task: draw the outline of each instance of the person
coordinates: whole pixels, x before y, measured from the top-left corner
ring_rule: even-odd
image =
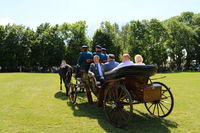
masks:
[[[122,67],[125,66],[134,65],[134,64],[130,59],[130,55],[128,54],[123,54],[122,61],[123,62],[119,64],[116,68]]]
[[[105,72],[109,71],[113,69],[119,65],[119,63],[115,61],[115,55],[113,54],[109,54],[108,57],[108,63],[107,61],[104,65],[104,70]]]
[[[88,72],[90,76],[91,74],[91,76],[96,78],[96,80],[101,82],[102,84],[104,81],[104,71],[103,66],[100,62],[100,57],[97,55],[96,54],[93,58],[94,63],[92,63],[91,62],[90,67]]]
[[[95,50],[95,52],[93,52],[93,58],[96,54],[97,55],[100,57],[100,61],[101,63],[105,60],[103,60],[104,56],[102,52],[100,51],[102,51],[102,47],[100,45],[96,45]],[[106,58],[106,60],[107,60],[107,59]]]
[[[90,66],[90,63],[94,62],[93,61],[93,56],[92,51],[91,53],[88,49],[88,46],[84,45],[82,47],[82,52],[80,52],[78,60],[78,65],[80,66],[80,70],[81,82],[82,80],[85,85],[86,91],[86,92],[88,100],[88,101],[91,105],[93,102],[91,93],[90,89],[88,85],[88,70]]]
[[[103,61],[101,62],[106,63],[108,58],[107,49],[105,48],[100,49],[102,50],[103,57]]]
[[[136,56],[135,54],[135,58],[134,56],[135,61],[134,65],[145,65],[143,62],[143,57],[141,55],[137,54]]]
[[[84,45],[82,47],[82,52],[80,52],[79,57],[77,62],[80,67],[80,70],[85,71],[87,72],[89,68],[90,64],[92,61],[93,56],[92,51],[91,53],[88,49],[88,46]]]

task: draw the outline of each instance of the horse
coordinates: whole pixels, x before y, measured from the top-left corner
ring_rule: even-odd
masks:
[[[67,64],[63,64],[65,65],[61,65],[59,69],[58,68],[58,72],[60,77],[60,90],[62,90],[62,80],[64,82],[66,90],[66,95],[67,97],[69,93],[69,89],[68,84],[70,83],[72,76],[73,70],[71,66]]]

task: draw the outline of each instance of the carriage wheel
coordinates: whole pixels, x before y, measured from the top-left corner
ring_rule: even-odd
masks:
[[[76,102],[77,94],[77,89],[75,85],[75,83],[74,85],[73,83],[69,85],[70,94],[69,95],[70,102],[74,104]]]
[[[150,114],[160,117],[164,117],[168,116],[171,112],[173,108],[174,104],[174,99],[172,94],[170,90],[165,84],[158,82],[153,82],[153,84],[160,84],[162,87],[161,95],[161,99],[156,101],[144,103],[146,108]]]
[[[129,93],[124,85],[121,85],[115,88],[110,88],[105,91],[104,102],[104,111],[107,118],[110,122],[112,124],[117,127],[122,127],[126,126],[131,119],[132,111],[133,111],[133,107],[131,97]]]
[[[77,89],[78,88],[79,88],[79,92],[82,93],[84,93],[84,88],[85,90],[84,83],[81,81],[76,80],[76,85],[78,85]]]

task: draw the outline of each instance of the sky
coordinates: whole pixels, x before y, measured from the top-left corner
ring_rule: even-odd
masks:
[[[88,35],[92,36],[93,32],[99,27],[102,21],[109,21],[113,23],[115,22],[119,24],[119,25],[123,25],[127,23],[131,20],[141,20],[145,19],[149,20],[153,18],[156,18],[160,20],[164,20],[170,18],[170,17],[179,15],[183,12],[187,11],[191,11],[195,13],[200,13],[200,0],[0,0],[0,24],[5,25],[9,23],[21,24],[29,27],[34,29],[42,23],[48,22],[52,24],[61,24],[65,22],[72,23],[82,20],[86,21],[88,28]]]

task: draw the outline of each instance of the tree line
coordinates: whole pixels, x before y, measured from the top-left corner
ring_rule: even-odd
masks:
[[[46,68],[59,65],[62,59],[65,59],[69,64],[74,65],[77,63],[77,59],[82,45],[87,45],[94,51],[96,45],[100,45],[108,50],[108,53],[112,53],[116,55],[116,60],[120,61],[121,55],[124,53],[129,53],[133,57],[137,54],[141,54],[144,58],[144,62],[147,64],[155,64],[160,68],[168,67],[174,70],[181,70],[182,68],[189,69],[194,63],[199,64],[200,62],[200,13],[196,14],[192,12],[183,12],[178,16],[172,17],[164,21],[160,21],[156,19],[146,20],[133,20],[120,27],[117,23],[111,23],[107,21],[102,22],[99,28],[94,33],[93,37],[91,38],[87,36],[87,25],[85,21],[80,21],[72,24],[68,23],[64,23],[60,25],[52,25],[49,23],[44,23],[40,25],[34,30],[26,26],[13,24],[13,25],[0,26],[0,63],[1,69],[12,69],[21,66],[29,68],[33,68],[39,66]]]

